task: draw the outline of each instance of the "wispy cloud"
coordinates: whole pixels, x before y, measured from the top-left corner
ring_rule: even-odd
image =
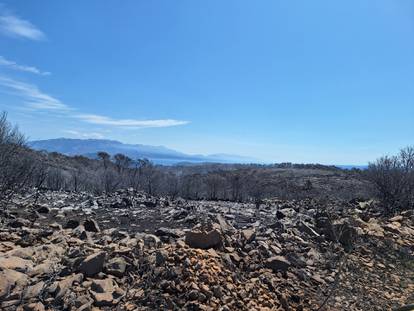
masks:
[[[0,86],[11,92],[15,95],[21,97],[29,108],[43,110],[66,111],[72,110],[71,108],[64,104],[58,99],[39,90],[37,86],[12,79],[8,78],[9,77],[0,76]]]
[[[13,37],[19,37],[23,38],[37,41],[46,39],[45,34],[34,25],[30,22],[19,17],[13,14],[7,10],[2,6],[0,6],[0,32],[8,36]]]
[[[115,119],[100,115],[90,114],[81,114],[76,116],[78,118],[88,123],[94,124],[111,126],[125,128],[155,128],[168,127],[188,124],[190,122],[185,121],[170,119],[148,120],[121,119]]]
[[[181,120],[169,119],[144,120],[130,119],[115,119],[105,116],[93,114],[87,114],[75,113],[75,109],[65,104],[58,99],[39,90],[39,88],[35,85],[15,80],[4,76],[0,76],[0,91],[2,90],[17,96],[23,99],[26,106],[25,107],[35,111],[45,111],[59,113],[70,118],[76,119],[87,123],[92,124],[118,128],[129,129],[154,128],[160,128],[176,126],[188,124],[190,122]],[[73,135],[81,133],[72,131]]]
[[[97,132],[82,132],[74,130],[64,130],[63,132],[72,136],[79,138],[87,138],[98,139],[102,139],[106,137],[102,134]]]
[[[20,65],[13,61],[7,59],[2,56],[0,56],[0,66],[4,66],[13,70],[31,73],[44,76],[50,75],[51,73],[46,71],[42,71],[35,67],[31,66]]]

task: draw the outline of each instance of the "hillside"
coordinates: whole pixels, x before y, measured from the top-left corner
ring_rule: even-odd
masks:
[[[191,155],[180,152],[161,146],[154,146],[138,144],[126,144],[114,140],[92,139],[80,139],[58,138],[57,139],[39,140],[29,142],[29,146],[36,150],[44,150],[50,152],[56,152],[71,156],[78,155],[86,156],[91,158],[95,158],[97,152],[104,151],[111,155],[121,153],[129,157],[134,160],[139,159],[146,158],[157,164],[162,164],[167,165],[176,164],[181,162],[196,163],[208,162],[231,163],[243,163],[256,162],[257,160],[239,156],[222,154],[208,155]]]

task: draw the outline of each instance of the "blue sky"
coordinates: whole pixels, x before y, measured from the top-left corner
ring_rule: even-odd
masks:
[[[18,124],[31,140],[60,137],[101,138],[116,139],[125,142],[167,146],[188,153],[227,153],[249,156],[271,162],[316,162],[328,164],[364,164],[382,155],[395,153],[400,148],[414,143],[414,2],[410,0],[342,1],[166,1],[91,1],[40,1],[15,0],[2,2],[0,9],[0,109],[8,111],[10,120]]]

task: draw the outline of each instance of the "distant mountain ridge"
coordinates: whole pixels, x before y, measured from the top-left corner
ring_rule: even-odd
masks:
[[[82,139],[59,138],[54,139],[31,141],[27,144],[34,150],[44,150],[50,152],[58,152],[69,156],[82,155],[91,158],[95,158],[97,152],[104,151],[111,155],[122,153],[135,160],[139,158],[147,158],[157,164],[162,164],[166,165],[177,164],[182,162],[193,163],[201,163],[205,162],[216,163],[249,163],[258,162],[258,160],[251,158],[234,155],[221,154],[207,155],[193,155],[187,154],[161,146],[156,146],[137,144],[126,144],[115,140],[95,139]]]

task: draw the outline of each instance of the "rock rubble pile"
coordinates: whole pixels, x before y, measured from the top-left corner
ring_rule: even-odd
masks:
[[[414,214],[409,211],[391,218],[381,217],[372,210],[373,202],[319,202],[311,200],[291,201],[268,200],[258,209],[252,204],[225,202],[170,200],[163,198],[156,198],[126,189],[112,195],[97,196],[60,192],[43,192],[39,195],[23,196],[9,202],[3,202],[0,214],[0,310],[7,310],[284,310],[317,310],[322,306],[324,310],[388,310],[414,301]]]

